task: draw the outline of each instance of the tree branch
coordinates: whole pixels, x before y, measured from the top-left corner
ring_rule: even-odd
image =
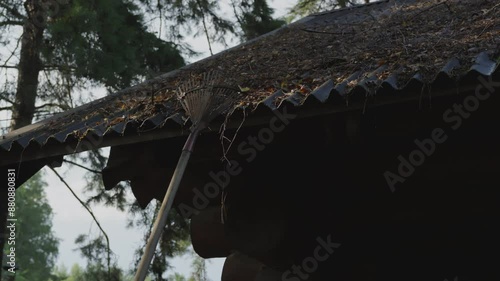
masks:
[[[5,65],[0,65],[0,68],[14,69],[18,69],[18,66],[10,65],[9,65],[3,64]]]
[[[62,177],[54,168],[50,167],[50,168],[56,175],[64,184],[70,191],[72,194],[87,211],[91,216],[96,224],[99,228],[105,237],[107,245],[107,253],[108,273],[108,278],[110,275],[110,251],[111,253],[109,238],[107,234],[102,227],[92,211],[76,194],[68,184]]]
[[[231,0],[232,9],[233,7],[233,12],[238,23],[242,28],[243,26],[243,21],[239,15],[238,15],[235,2],[234,0],[232,2]]]
[[[200,0],[197,0],[197,4],[202,14],[202,22],[204,30],[204,32],[206,36],[210,53],[213,57],[213,53],[210,38],[208,30],[206,23],[205,17],[205,13],[203,10],[203,8],[199,1]]]
[[[66,110],[70,109],[66,107],[61,104],[55,103],[48,103],[38,106],[36,106],[35,109],[39,109],[50,106],[54,107],[58,107],[62,109],[62,110]]]
[[[21,26],[23,25],[23,21],[8,20],[0,22],[0,27],[10,25],[16,25]]]
[[[12,68],[6,64],[10,61],[10,60],[15,54],[17,50],[19,47],[22,37],[23,36],[19,36],[18,41],[17,39],[16,45],[14,49],[9,56],[5,61],[3,66],[1,67],[10,68]]]
[[[0,111],[9,110],[13,109],[12,108],[11,106],[7,107],[0,107]]]
[[[7,4],[0,2],[0,7],[3,8],[9,13],[15,17],[21,19],[25,20],[26,18],[25,16],[20,13],[17,9],[7,5]]]
[[[63,160],[63,162],[67,162],[68,163],[76,166],[91,172],[99,174],[102,174],[102,172],[97,170],[94,170],[84,166],[72,161],[68,160]]]
[[[2,92],[4,93],[0,93],[0,100],[4,100],[8,102],[13,105],[14,105],[14,101],[13,101],[9,99],[5,96],[3,95],[7,93],[6,92]]]

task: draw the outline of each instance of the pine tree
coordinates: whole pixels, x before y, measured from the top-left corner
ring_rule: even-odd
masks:
[[[264,34],[283,26],[286,22],[283,20],[273,18],[272,16],[274,12],[272,8],[269,7],[266,0],[238,0],[240,1],[233,0],[232,5],[235,16],[243,33],[239,36],[244,40],[250,40],[256,37]]]
[[[176,44],[161,40],[148,30],[138,6],[129,1],[117,0],[100,1],[96,0],[0,0],[0,44],[11,48],[11,54],[1,53],[0,71],[4,79],[0,93],[0,111],[8,110],[11,114],[10,126],[0,128],[2,132],[18,129],[29,124],[34,120],[41,119],[56,112],[67,110],[85,101],[90,97],[76,97],[75,91],[101,85],[111,91],[129,86],[140,80],[174,69],[185,63]],[[5,230],[6,215],[4,211],[0,215],[0,229]],[[3,247],[3,239],[0,239],[0,247]]]
[[[58,253],[58,246],[59,242],[52,230],[52,210],[46,198],[44,189],[47,185],[42,179],[41,173],[38,173],[25,183],[22,187],[17,189],[15,198],[16,206],[16,238],[15,242],[16,256],[16,264],[21,268],[17,271],[16,280],[20,281],[24,280],[35,281],[47,281],[51,275],[51,271],[55,264]],[[5,245],[6,248],[11,246]]]

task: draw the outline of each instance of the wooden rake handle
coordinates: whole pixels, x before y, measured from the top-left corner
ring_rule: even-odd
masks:
[[[160,210],[154,224],[152,232],[149,238],[144,252],[142,256],[135,276],[133,281],[144,281],[147,275],[149,266],[154,255],[155,250],[162,233],[167,221],[168,214],[173,204],[174,199],[190,157],[196,140],[200,130],[194,130],[189,135],[177,164],[161,206]]]

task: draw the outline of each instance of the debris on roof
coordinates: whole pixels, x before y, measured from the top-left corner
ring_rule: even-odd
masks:
[[[169,121],[184,125],[180,108],[173,95],[179,84],[193,76],[214,69],[223,72],[233,85],[246,90],[237,106],[253,109],[263,104],[275,110],[284,100],[298,106],[311,96],[323,103],[334,95],[339,95],[345,102],[341,106],[347,106],[354,89],[361,90],[365,96],[373,96],[390,89],[396,92],[407,90],[410,81],[416,80],[425,85],[434,82],[439,75],[445,75],[453,82],[448,86],[455,87],[455,83],[472,71],[487,76],[494,75],[500,61],[500,6],[496,1],[460,0],[436,1],[388,0],[312,15],[278,30],[195,63],[61,114],[5,135],[0,141],[0,151],[9,151],[15,142],[25,149],[32,141],[43,147],[51,138],[63,143],[69,136],[80,139],[91,133],[103,136],[109,132],[123,134],[126,128],[133,126],[137,131],[157,129]]]

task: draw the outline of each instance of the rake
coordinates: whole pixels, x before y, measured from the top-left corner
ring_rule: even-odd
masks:
[[[240,91],[231,87],[224,86],[225,82],[221,77],[220,73],[213,71],[194,77],[193,77],[179,87],[177,94],[177,98],[181,104],[192,124],[189,135],[186,141],[164,198],[152,231],[137,270],[134,281],[141,281],[145,280],[156,247],[167,221],[167,217],[172,205],[191,154],[192,154],[195,142],[200,132],[207,127],[210,122],[218,115],[228,112],[239,98]]]

